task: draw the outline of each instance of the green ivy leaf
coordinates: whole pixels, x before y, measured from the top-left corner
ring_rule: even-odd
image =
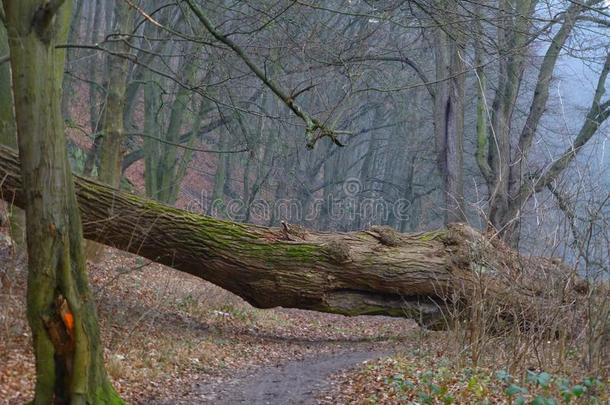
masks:
[[[536,396],[531,402],[530,405],[546,405],[546,399],[540,396]]]
[[[433,397],[423,392],[419,392],[418,395],[419,398],[422,403],[427,404],[432,404],[433,402]]]
[[[562,391],[569,391],[570,387],[570,382],[569,380],[565,378],[562,378],[556,381],[556,383],[557,387]]]
[[[548,397],[548,398],[538,395],[530,402],[530,405],[558,405],[556,400],[553,398]]]
[[[442,399],[443,404],[448,405],[450,405],[454,403],[455,402],[455,398],[453,396],[449,395],[445,395]]]
[[[586,391],[586,387],[582,385],[576,385],[572,387],[571,392],[574,396],[578,398],[582,396]]]
[[[511,384],[506,388],[505,393],[510,397],[514,396],[514,395],[523,393],[527,393],[527,391],[525,388],[518,386],[514,384]]]
[[[545,372],[538,373],[531,371],[527,370],[527,381],[545,388],[548,387],[548,386],[551,381],[552,377],[549,373]]]
[[[528,383],[536,383],[537,375],[537,373],[530,370],[527,370],[527,377],[526,379]]]
[[[495,373],[496,378],[501,381],[507,383],[512,379],[512,376],[505,370],[500,370]]]
[[[548,387],[551,381],[552,377],[549,373],[543,372],[542,372],[537,375],[537,382],[540,386],[545,388]]]
[[[596,378],[592,377],[588,377],[583,380],[583,383],[586,387],[591,388],[595,386],[596,385],[601,385],[601,382]]]

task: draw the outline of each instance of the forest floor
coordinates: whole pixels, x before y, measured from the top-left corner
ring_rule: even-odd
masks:
[[[95,263],[89,263],[90,279],[97,301],[107,368],[117,390],[129,403],[156,404],[227,403],[257,403],[247,398],[260,398],[259,403],[282,403],[265,400],[269,395],[279,401],[292,394],[295,401],[315,398],[314,388],[322,389],[329,375],[396,350],[415,330],[415,324],[409,320],[378,317],[347,318],[343,316],[288,309],[257,310],[239,298],[204,281],[116,250],[106,249]],[[21,404],[31,399],[34,375],[33,357],[30,349],[31,339],[25,316],[25,291],[26,273],[23,261],[15,258],[8,246],[0,244],[0,400],[0,404]]]
[[[475,368],[468,366],[463,353],[455,349],[458,336],[447,333],[423,331],[410,320],[381,317],[348,317],[289,309],[258,310],[231,294],[201,280],[129,254],[106,248],[98,260],[89,263],[90,279],[97,302],[108,373],[120,394],[129,403],[152,404],[282,404],[308,403],[329,404],[356,403],[507,403],[518,395],[533,400],[538,395],[561,395],[569,390],[576,403],[605,403],[610,384],[607,379],[586,380],[578,368],[564,367],[570,374],[549,375],[549,382],[534,359],[528,368],[542,381],[533,381],[529,375],[511,380],[502,365],[510,360],[511,354],[498,350],[497,357]],[[31,399],[34,375],[33,357],[30,349],[31,339],[25,316],[25,265],[6,244],[0,244],[0,404],[21,404]],[[580,386],[594,402],[584,402],[585,394],[579,394]],[[518,388],[523,390],[509,395]]]

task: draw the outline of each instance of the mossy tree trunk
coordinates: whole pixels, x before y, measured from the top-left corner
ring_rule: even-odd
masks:
[[[113,404],[122,403],[109,382],[104,367],[95,306],[89,289],[83,249],[82,228],[68,159],[60,104],[65,54],[54,46],[66,40],[72,1],[18,0],[4,0],[10,50],[19,151],[23,184],[23,205],[26,215],[28,262],[27,316],[32,331],[36,368],[35,404]]]
[[[106,69],[107,75],[106,96],[102,114],[99,118],[101,127],[99,136],[95,138],[89,154],[89,170],[95,166],[95,159],[99,154],[99,167],[97,167],[97,177],[103,182],[116,188],[120,187],[122,172],[121,167],[124,151],[125,136],[124,113],[129,66],[129,59],[108,54],[106,58]],[[126,1],[116,1],[114,5],[114,23],[112,36],[113,42],[110,46],[112,51],[126,55],[130,52],[129,37],[122,37],[131,33],[133,25],[133,10]],[[103,246],[95,243],[86,243],[86,255],[89,260],[97,262],[102,258]]]
[[[572,311],[572,305],[560,300],[572,299],[574,289],[573,274],[552,260],[523,258],[497,241],[492,241],[466,226],[457,224],[445,230],[416,234],[401,234],[382,226],[359,232],[341,233],[310,232],[289,224],[279,229],[225,221],[184,211],[114,189],[87,179],[75,177],[79,205],[83,216],[85,237],[150,259],[207,280],[242,297],[256,307],[265,308],[281,306],[352,315],[374,314],[410,317],[427,326],[443,327],[448,313],[467,303],[480,285],[503,306],[497,312],[501,319],[531,321],[532,316],[553,305]],[[17,157],[10,149],[0,146],[0,177],[5,179],[2,188],[4,198],[13,198],[13,191],[21,189]],[[18,193],[14,197],[17,204],[23,204],[24,196]],[[555,295],[558,285],[562,286],[560,297]]]
[[[174,146],[181,143],[181,130],[185,123],[190,121],[192,126],[189,138],[185,143],[187,147],[192,147],[198,133],[203,114],[205,110],[202,105],[198,112],[189,113],[188,104],[194,104],[188,89],[183,87],[178,88],[171,106],[167,126],[163,121],[162,107],[163,103],[160,83],[156,82],[152,74],[147,71],[144,93],[145,115],[145,136],[143,143],[145,166],[145,180],[146,192],[149,197],[168,204],[174,204],[177,200],[180,185],[192,156],[192,150],[186,149],[179,153],[179,148]],[[180,70],[180,76],[188,83],[193,82],[197,72],[197,66],[192,57],[184,56]]]
[[[118,189],[122,173],[121,166],[124,150],[124,112],[129,63],[129,59],[119,56],[107,55],[107,64],[108,83],[106,91],[106,99],[102,130],[102,138],[100,146],[100,164],[98,170],[98,179]],[[133,12],[131,6],[125,1],[116,1],[114,9],[114,25],[113,32],[115,42],[111,50],[117,53],[128,54],[130,49],[126,35],[131,33],[133,22]]]

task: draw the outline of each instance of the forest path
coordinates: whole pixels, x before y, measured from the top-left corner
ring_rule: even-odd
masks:
[[[343,350],[333,353],[320,354],[272,367],[264,367],[236,377],[222,384],[207,385],[200,387],[199,396],[202,404],[221,404],[225,405],[242,404],[262,405],[305,404],[316,404],[316,394],[328,386],[330,375],[360,365],[365,361],[374,360],[380,357],[391,354],[391,350],[380,350],[371,345],[367,349],[360,347],[356,350]]]

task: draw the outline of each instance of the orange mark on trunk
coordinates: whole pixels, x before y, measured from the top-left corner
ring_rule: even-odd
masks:
[[[74,316],[69,307],[68,301],[64,297],[60,295],[58,298],[59,304],[59,313],[68,333],[69,336],[73,338],[74,336]]]

